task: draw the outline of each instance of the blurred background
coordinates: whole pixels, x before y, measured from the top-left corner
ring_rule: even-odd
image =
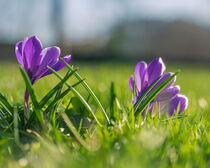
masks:
[[[200,62],[210,62],[210,0],[127,0],[35,0],[0,0],[0,61],[9,60],[16,60],[14,49],[14,44],[25,37],[29,37],[35,35],[42,41],[44,47],[55,45],[59,46],[62,50],[62,56],[71,53],[74,61],[112,61],[116,60],[123,61],[128,61],[145,60],[161,56],[164,60],[171,61]]]

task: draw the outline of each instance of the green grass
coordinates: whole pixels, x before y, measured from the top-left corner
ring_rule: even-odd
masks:
[[[81,76],[85,78],[87,82],[99,99],[108,114],[110,111],[110,105],[114,103],[116,107],[114,111],[115,119],[115,123],[111,126],[106,125],[102,112],[95,105],[91,98],[89,103],[103,125],[102,129],[94,123],[90,125],[87,119],[83,117],[83,124],[79,121],[72,119],[71,113],[75,111],[74,103],[71,104],[73,110],[66,112],[77,128],[81,137],[82,142],[71,133],[71,128],[65,127],[64,133],[60,133],[60,128],[54,128],[52,124],[46,123],[44,131],[38,131],[34,132],[26,131],[17,133],[18,129],[14,129],[14,134],[0,135],[0,167],[42,167],[46,168],[61,167],[122,167],[130,168],[137,167],[210,167],[210,107],[208,104],[210,101],[210,68],[206,65],[199,65],[195,64],[187,65],[172,64],[167,66],[167,71],[175,72],[178,68],[182,71],[177,77],[177,84],[181,86],[181,92],[187,95],[189,99],[189,106],[185,113],[189,116],[179,118],[165,118],[165,116],[149,118],[143,122],[143,118],[135,122],[130,111],[132,106],[131,102],[132,96],[128,86],[128,80],[134,69],[135,63],[101,63],[97,64],[75,64],[80,68],[78,71]],[[23,97],[25,86],[17,64],[13,63],[0,63],[0,93],[7,97],[12,104],[23,104]],[[53,74],[38,81],[34,86],[36,97],[39,100],[60,81]],[[67,106],[69,100],[73,94],[69,93],[61,102],[63,106],[59,106],[58,111],[64,111],[63,107]],[[112,103],[110,90],[112,81],[114,84],[116,92],[115,93],[119,103],[115,99]],[[88,94],[83,87],[76,87],[84,97],[88,97]],[[83,115],[90,118],[93,116],[83,110]],[[63,127],[66,123],[60,119],[59,127]],[[76,79],[70,79],[69,82],[74,83]],[[65,76],[66,69],[60,73]],[[75,98],[75,104],[78,105],[78,101]],[[18,128],[14,124],[11,128]],[[17,136],[20,135],[20,140]],[[82,107],[77,110],[80,111]]]

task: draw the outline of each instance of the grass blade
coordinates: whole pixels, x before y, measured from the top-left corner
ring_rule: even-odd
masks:
[[[82,83],[82,84],[84,87],[88,92],[97,104],[101,109],[105,117],[109,124],[110,124],[110,122],[109,118],[100,102],[94,93],[91,89],[84,80]],[[61,59],[67,67],[69,70],[74,71],[74,70],[69,64],[65,62],[65,59],[64,61],[62,57]],[[75,76],[78,80],[82,80],[82,78],[76,71],[74,74]]]
[[[5,133],[8,129],[12,129],[11,128],[14,123],[14,121],[10,122],[9,126],[6,128],[1,132],[0,133]]]
[[[110,103],[110,119],[114,121],[115,121],[116,117],[116,114],[118,110],[116,100],[117,96],[116,95],[116,90],[115,83],[113,82],[111,83],[110,94],[110,98],[111,96]]]
[[[76,129],[73,125],[71,121],[69,120],[68,116],[64,113],[62,113],[62,116],[64,120],[68,127],[77,139],[82,146],[83,146],[88,150],[90,150],[90,148],[86,142],[82,139]]]
[[[68,94],[68,92],[72,89],[66,89],[65,91],[55,98],[45,110],[45,112],[48,112],[49,110],[50,109],[61,99],[67,94]]]
[[[168,122],[170,120],[182,119],[190,116],[186,114],[187,115],[181,115],[183,114],[180,115],[179,113],[179,115],[172,117],[162,120],[163,124],[164,122]]]
[[[7,97],[4,97],[0,92],[0,103],[6,110],[10,116],[12,116],[13,110],[13,108],[10,104],[6,98]]]
[[[19,136],[18,121],[18,114],[17,107],[14,107],[14,136],[16,144],[19,145],[20,143]]]
[[[77,96],[84,105],[88,111],[92,114],[98,125],[101,126],[101,125],[99,121],[89,105],[81,95],[67,82],[65,82],[66,86],[72,91],[75,96]],[[61,80],[63,79],[63,77],[59,75],[56,71],[49,67],[47,68],[50,70]]]
[[[179,71],[175,73],[171,76],[166,79],[159,85],[155,88],[154,89],[145,99],[143,102],[140,102],[141,104],[138,109],[135,113],[135,115],[136,117],[145,110],[145,109],[149,103],[153,101],[156,96],[166,87],[168,83],[172,81],[175,76],[179,73]],[[157,81],[154,82],[157,83]],[[159,78],[158,81],[160,80]]]
[[[72,76],[75,71],[78,71],[76,70],[72,71],[71,73],[67,73],[63,80],[62,80],[51,90],[46,94],[44,98],[42,98],[42,99],[39,103],[39,107],[40,109],[43,108],[43,107],[56,92],[61,89],[64,83]]]
[[[58,99],[54,100],[56,99],[54,99],[52,103],[50,104],[49,105],[47,111],[45,108],[45,112],[49,111],[52,106],[56,104],[62,97],[60,97],[58,98],[56,97],[58,96],[54,97]],[[33,121],[33,120],[35,116],[35,115],[33,112],[29,119],[26,125],[26,127],[27,129],[30,125],[31,121]],[[61,85],[60,89],[58,86],[57,89],[53,94],[49,92],[51,92],[50,90],[47,95],[45,96],[46,98],[45,99],[46,101],[48,96],[49,98],[49,95],[53,95],[56,91],[61,91],[59,90],[63,87]],[[42,101],[42,103],[41,102],[40,100],[40,106],[39,107],[40,109],[43,108],[44,104],[42,104],[44,101]],[[80,81],[76,83],[71,87],[76,87],[80,82],[81,84],[81,81]],[[64,95],[61,96],[65,96],[67,93]],[[64,83],[66,82],[65,80]],[[69,78],[68,76],[67,78]]]

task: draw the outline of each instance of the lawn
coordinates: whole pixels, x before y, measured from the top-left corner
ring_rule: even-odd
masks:
[[[35,130],[36,125],[34,125],[28,130],[21,130],[17,124],[11,124],[12,131],[0,134],[0,167],[45,167],[43,168],[63,167],[131,167],[210,167],[210,107],[208,103],[210,102],[210,70],[209,65],[199,64],[187,64],[171,63],[167,64],[167,71],[175,72],[179,68],[182,72],[178,74],[176,84],[181,85],[181,93],[186,94],[189,99],[188,109],[185,111],[185,115],[170,117],[156,115],[154,118],[150,116],[146,119],[142,117],[135,121],[131,113],[132,103],[132,94],[129,88],[128,83],[129,78],[133,71],[136,63],[75,63],[74,66],[79,68],[78,72],[82,76],[99,99],[107,113],[113,117],[112,126],[108,126],[105,121],[101,111],[94,103],[92,99],[88,101],[102,124],[100,128],[93,120],[86,110],[82,110],[78,118],[76,112],[80,111],[83,106],[79,109],[74,109],[74,104],[79,105],[77,99],[69,107],[73,109],[65,112],[75,125],[80,136],[81,142],[70,129],[60,116],[59,116],[55,127],[50,121],[46,121],[43,131],[39,129]],[[7,97],[10,103],[14,105],[22,106],[25,85],[17,63],[0,63],[0,93]],[[38,100],[39,100],[60,81],[53,75],[51,75],[37,81],[33,87]],[[61,101],[57,111],[57,117],[63,111],[74,94],[70,93]],[[75,88],[86,98],[89,96],[86,92],[80,85]],[[72,78],[68,82],[74,84],[76,79]],[[66,69],[60,72],[64,77]],[[114,113],[110,114],[110,111],[114,111]],[[115,96],[114,100],[111,98]]]

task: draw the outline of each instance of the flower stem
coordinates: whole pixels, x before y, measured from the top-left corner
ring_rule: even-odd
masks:
[[[29,92],[27,88],[25,91],[24,100],[25,102],[24,103],[25,107],[24,108],[25,118],[28,119],[29,117]]]

